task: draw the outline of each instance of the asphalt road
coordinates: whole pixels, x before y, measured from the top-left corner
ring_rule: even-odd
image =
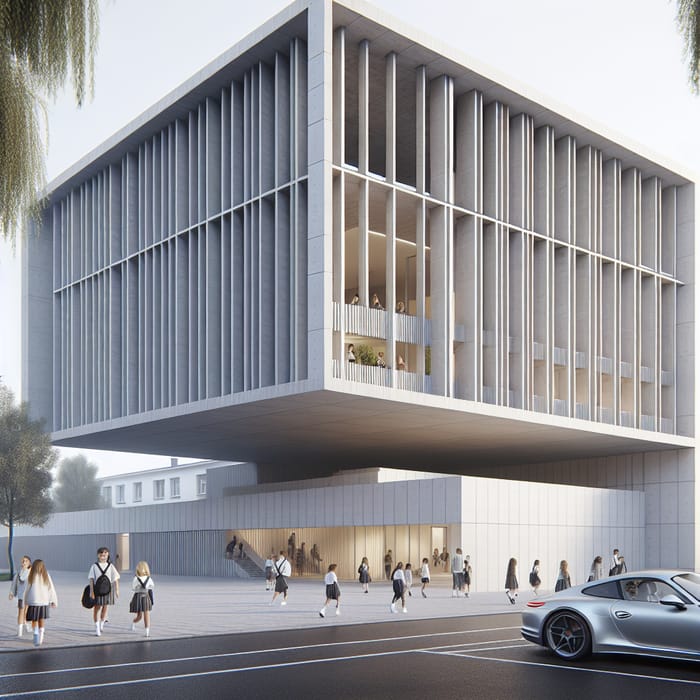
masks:
[[[599,657],[580,663],[563,663],[544,650],[521,639],[519,613],[418,621],[400,620],[384,623],[192,638],[162,641],[146,640],[130,643],[5,653],[0,656],[0,698],[15,697],[99,698],[103,700],[131,697],[155,699],[190,698],[213,700],[218,698],[335,699],[381,698],[385,700],[468,699],[564,698],[569,699],[604,697],[634,700],[669,698],[676,700],[700,698],[700,664],[622,657]]]

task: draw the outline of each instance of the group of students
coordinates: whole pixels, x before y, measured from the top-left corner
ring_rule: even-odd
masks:
[[[58,597],[51,577],[42,559],[31,560],[28,555],[23,555],[20,568],[11,582],[9,600],[16,598],[18,607],[18,637],[22,637],[23,631],[32,631],[34,647],[42,645],[44,640],[45,622],[50,616],[50,609],[58,606]],[[108,621],[108,605],[114,605],[119,596],[119,586],[120,574],[110,560],[109,548],[101,547],[97,551],[97,560],[90,568],[88,575],[89,583],[83,596],[84,606],[87,599],[92,610],[96,636],[101,636]],[[150,615],[153,605],[153,593],[154,585],[147,562],[141,560],[137,565],[132,584],[133,593],[128,610],[136,615],[132,620],[131,629],[135,632],[137,623],[143,618],[146,638],[150,636]]]
[[[517,575],[517,562],[516,558],[511,558],[508,564],[505,585],[507,595],[511,603],[516,603],[518,586]],[[561,560],[554,590],[557,592],[568,589],[572,586],[568,560]],[[624,558],[620,553],[618,548],[614,548],[608,577],[626,572],[627,568]],[[536,596],[541,585],[540,568],[540,559],[535,559],[529,575],[529,584]],[[602,556],[597,555],[592,562],[587,582],[597,581],[604,577]]]

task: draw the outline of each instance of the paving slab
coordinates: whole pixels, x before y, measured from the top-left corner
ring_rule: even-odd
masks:
[[[325,598],[324,578],[290,578],[287,606],[280,606],[281,596],[271,605],[272,592],[266,591],[265,582],[260,579],[154,576],[155,604],[152,613],[150,640],[158,640],[202,636],[354,624],[366,624],[401,619],[425,619],[490,614],[519,611],[532,596],[530,591],[522,590],[515,605],[510,604],[504,592],[486,592],[472,591],[469,598],[452,596],[450,576],[438,574],[427,589],[428,598],[422,598],[419,584],[413,587],[413,595],[407,599],[407,613],[390,613],[390,604],[393,593],[389,581],[372,582],[366,595],[356,580],[340,581],[341,595],[339,617],[330,606],[324,619],[318,615]],[[50,571],[60,600],[47,622],[43,648],[109,644],[145,640],[142,621],[136,632],[131,631],[132,615],[129,611],[133,573],[122,573],[120,599],[110,609],[103,636],[96,637],[91,611],[81,607],[81,595],[87,580],[87,570],[83,572]],[[16,601],[6,600],[0,618],[0,651],[33,650],[31,632],[17,638]]]

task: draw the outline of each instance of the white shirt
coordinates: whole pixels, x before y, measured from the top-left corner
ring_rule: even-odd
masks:
[[[327,585],[331,585],[338,582],[337,576],[334,571],[329,571],[325,576],[325,584]]]
[[[41,577],[36,577],[32,585],[27,582],[22,598],[26,606],[33,605],[37,606],[42,605],[58,604],[57,595],[51,578],[47,572],[48,583],[44,582]]]
[[[422,563],[421,572],[421,577],[424,578],[430,578],[430,573],[429,566],[427,563],[423,564]]]
[[[99,564],[99,569],[97,563],[93,563],[88,574],[88,579],[92,579],[94,583],[101,574],[100,567],[104,572],[104,574],[110,581],[112,583],[120,579],[120,575],[115,566],[111,563]]]
[[[277,561],[275,566],[281,575],[286,577],[291,575],[291,564],[288,559],[284,558]]]
[[[149,576],[135,576],[132,582],[132,590],[135,592],[146,592],[146,591],[154,588],[153,579]],[[144,585],[142,586],[141,581]]]
[[[397,569],[394,573],[392,579],[395,580],[400,580],[405,583],[405,578],[403,569]]]

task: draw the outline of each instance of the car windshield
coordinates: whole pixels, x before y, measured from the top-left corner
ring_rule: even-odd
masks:
[[[674,576],[672,580],[698,601],[700,601],[700,575],[692,572],[681,574]]]

